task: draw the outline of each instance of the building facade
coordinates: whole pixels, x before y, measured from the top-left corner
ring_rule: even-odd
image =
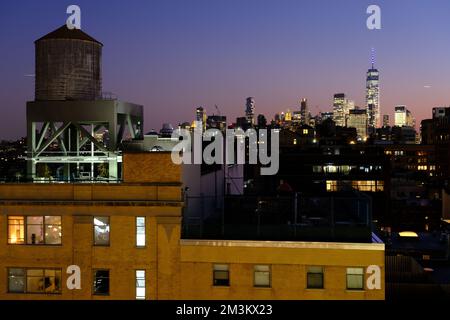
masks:
[[[349,115],[347,121],[347,127],[351,127],[356,128],[357,133],[357,137],[359,141],[364,141],[366,140],[368,135],[367,132],[368,123],[367,114],[366,110],[362,109],[353,109],[349,111]]]
[[[369,129],[372,131],[380,126],[380,104],[379,81],[379,72],[374,66],[374,61],[372,61],[372,67],[367,71],[366,80],[366,105],[368,116]]]
[[[196,239],[181,239],[183,196],[181,185],[182,167],[173,164],[168,152],[124,153],[123,182],[114,184],[96,183],[72,183],[0,184],[1,211],[0,220],[0,263],[0,277],[5,280],[0,282],[0,299],[12,300],[25,299],[92,299],[96,300],[113,299],[327,299],[384,299],[384,243],[351,243],[268,241],[243,241]],[[371,266],[380,267],[379,288],[372,289],[368,284]],[[74,281],[79,266],[80,282]]]
[[[333,102],[333,120],[336,124],[338,126],[345,127],[346,123],[346,119],[348,116],[350,108],[349,107],[348,101],[345,94],[343,93],[338,93],[334,95]]]
[[[246,120],[249,126],[253,126],[255,123],[254,115],[255,113],[255,99],[252,97],[248,97],[246,100],[245,110],[245,114]]]
[[[300,114],[301,118],[300,123],[303,125],[309,125],[310,119],[310,114],[308,106],[308,102],[306,98],[302,98],[300,102]]]
[[[390,122],[389,115],[383,115],[383,127],[388,127],[390,126]]]
[[[395,126],[401,127],[404,126],[414,127],[415,125],[415,121],[413,117],[411,112],[403,105],[400,105],[395,107]]]

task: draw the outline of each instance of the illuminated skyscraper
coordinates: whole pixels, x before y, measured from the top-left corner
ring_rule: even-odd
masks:
[[[374,56],[374,52],[372,49],[372,63],[371,68],[367,71],[366,86],[366,102],[368,117],[368,122],[369,130],[373,132],[375,128],[380,127],[380,112],[379,89],[379,72],[374,66],[375,61]]]
[[[204,132],[206,129],[206,122],[207,118],[206,111],[203,107],[198,107],[196,110],[196,121],[202,122],[202,127]]]
[[[362,141],[366,140],[367,136],[367,114],[366,110],[362,109],[353,109],[349,111],[349,115],[347,119],[347,127],[352,128],[350,127],[356,128],[357,132],[357,136],[358,140],[362,140]]]
[[[411,127],[415,127],[415,120],[410,111],[404,105],[400,105],[395,107],[395,126],[401,127],[406,126]]]
[[[285,112],[285,116],[284,120],[287,122],[288,122],[292,121],[292,112],[288,109],[286,113]]]
[[[347,100],[345,94],[343,93],[338,93],[334,95],[333,104],[333,120],[337,126],[340,126],[345,127],[346,123],[346,117],[348,114]]]

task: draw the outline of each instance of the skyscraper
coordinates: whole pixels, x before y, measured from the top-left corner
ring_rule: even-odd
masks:
[[[307,103],[307,99],[305,98],[303,98],[300,103],[301,105],[300,109],[301,119],[301,124],[309,124],[309,112]]]
[[[292,112],[288,109],[286,113],[285,112],[285,116],[284,121],[287,122],[291,122],[292,120]]]
[[[333,104],[333,120],[337,126],[340,126],[345,127],[346,123],[346,118],[348,114],[347,100],[345,94],[343,93],[338,93],[334,95]]]
[[[199,107],[197,108],[196,109],[196,121],[201,122],[202,124],[202,128],[204,132],[206,129],[206,122],[207,118],[206,111],[203,107]]]
[[[266,117],[262,114],[259,114],[257,118],[257,124],[259,128],[265,128],[267,125],[267,121]]]
[[[367,136],[367,114],[366,110],[362,109],[353,109],[349,111],[349,115],[347,119],[347,127],[352,128],[350,127],[356,128],[357,132],[357,136],[358,140],[366,140]]]
[[[411,127],[415,127],[415,120],[410,111],[404,105],[400,105],[395,107],[395,126],[401,127],[406,126]]]
[[[390,125],[389,115],[383,115],[383,127],[389,127]]]
[[[366,102],[368,117],[368,122],[369,130],[372,132],[380,126],[380,112],[379,89],[379,71],[374,67],[375,61],[374,56],[374,52],[372,49],[372,59],[371,68],[367,71],[366,84]]]
[[[252,97],[248,97],[246,100],[246,104],[245,113],[247,121],[248,124],[252,126],[253,124],[254,126],[254,119],[255,103],[255,99]]]

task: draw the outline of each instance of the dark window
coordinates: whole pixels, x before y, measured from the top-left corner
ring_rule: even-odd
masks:
[[[109,270],[95,270],[94,273],[94,280],[93,287],[94,295],[108,295],[109,293],[109,286],[110,282],[109,275]]]

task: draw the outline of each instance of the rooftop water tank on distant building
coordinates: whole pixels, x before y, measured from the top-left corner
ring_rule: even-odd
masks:
[[[174,129],[173,130],[173,126],[169,123],[164,123],[162,129],[160,131],[161,136],[164,137],[171,137],[172,134]]]
[[[65,25],[56,30],[35,41],[36,74],[35,95],[35,101],[56,100],[95,100],[101,98],[102,87],[101,72],[101,68],[102,44],[79,29],[70,30]]]

